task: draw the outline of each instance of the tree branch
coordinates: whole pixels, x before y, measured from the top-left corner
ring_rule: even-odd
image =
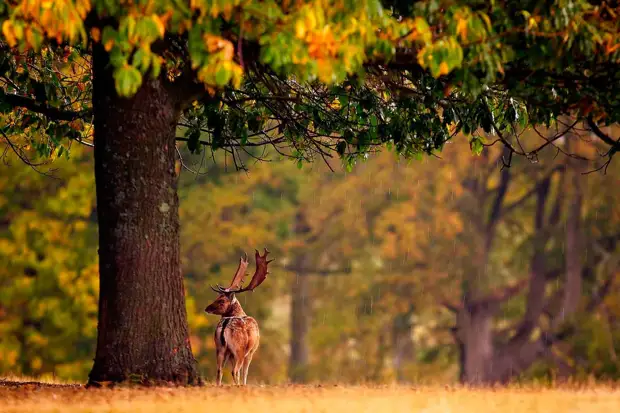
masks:
[[[65,110],[48,106],[40,103],[31,98],[12,94],[8,94],[0,92],[0,101],[3,101],[14,107],[24,107],[29,110],[46,116],[53,120],[66,121],[71,121],[77,119],[83,119],[89,117],[92,113],[89,111],[84,111],[78,112]]]
[[[618,267],[620,264],[620,255],[616,254],[607,250],[596,242],[595,241],[594,247],[602,256],[602,260],[598,263],[601,272],[607,269],[608,273],[609,273],[600,287],[595,290],[586,306],[586,312],[592,312],[601,304],[608,294],[618,273]],[[612,249],[615,249],[616,244],[614,239]]]
[[[509,300],[524,290],[528,283],[528,279],[524,279],[519,281],[513,285],[505,287],[499,290],[480,300],[476,303],[474,305],[481,303],[485,303],[492,306],[501,304]]]
[[[330,275],[337,274],[349,274],[353,271],[351,267],[346,267],[335,269],[311,268],[311,267],[292,265],[294,266],[284,266],[283,269],[294,273],[305,274]]]
[[[620,137],[616,140],[615,140],[603,132],[596,123],[593,119],[592,116],[588,116],[587,121],[588,125],[593,133],[600,139],[605,143],[611,146],[611,150],[620,151]]]
[[[510,168],[504,168],[501,172],[501,176],[499,185],[496,191],[496,196],[494,200],[487,225],[487,231],[491,232],[501,215],[503,201],[506,195],[511,178]],[[505,152],[509,150],[506,148]]]
[[[244,144],[236,143],[227,143],[221,146],[226,147],[258,147],[268,145],[278,144],[284,142],[286,138],[279,138],[271,140],[265,140],[258,142],[248,142]],[[198,143],[204,146],[211,147],[213,144],[207,141],[199,140]],[[190,138],[180,137],[176,137],[176,141],[183,142],[188,142]]]

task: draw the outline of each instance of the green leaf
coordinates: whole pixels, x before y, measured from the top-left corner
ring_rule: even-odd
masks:
[[[477,155],[481,154],[484,147],[482,140],[478,136],[474,136],[470,142],[470,147],[473,153]]]
[[[227,84],[230,80],[232,75],[232,72],[228,70],[224,67],[220,65],[220,68],[216,71],[215,78],[217,84],[221,86],[223,86]]]
[[[117,69],[114,74],[115,80],[115,84],[117,91],[120,94],[118,95],[127,97],[132,95],[136,93],[142,82],[142,75],[135,67],[131,66],[124,66],[124,67]]]
[[[122,52],[120,48],[117,47],[113,47],[109,54],[110,62],[114,67],[119,68],[127,64],[127,56]]]

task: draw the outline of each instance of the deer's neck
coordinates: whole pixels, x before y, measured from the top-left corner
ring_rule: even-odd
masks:
[[[228,310],[225,314],[222,315],[222,317],[237,317],[246,316],[246,314],[241,306],[240,302],[235,298],[234,298]]]

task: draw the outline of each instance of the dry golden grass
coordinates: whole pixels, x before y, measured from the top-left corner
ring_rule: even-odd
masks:
[[[516,387],[501,389],[472,389],[435,386],[428,387],[306,386],[278,386],[270,387],[250,386],[243,388],[228,386],[221,388],[211,386],[184,389],[166,388],[136,389],[125,388],[88,390],[80,388],[27,385],[9,386],[0,384],[0,413],[25,412],[91,412],[95,413],[104,412],[122,413],[127,412],[228,412],[232,411],[248,413],[329,412],[356,412],[484,413],[489,412],[512,413],[516,412],[539,413],[562,412],[595,413],[616,412],[620,407],[620,390],[611,386],[565,387],[550,388]]]

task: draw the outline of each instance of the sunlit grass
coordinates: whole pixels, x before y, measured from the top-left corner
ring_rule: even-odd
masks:
[[[0,383],[4,381],[7,382],[16,382],[21,383],[32,382],[48,384],[75,384],[50,375],[34,377],[19,375],[10,375],[8,376],[0,376]]]
[[[275,413],[294,412],[419,412],[424,413],[545,412],[576,412],[583,413],[616,411],[620,403],[620,390],[609,385],[572,386],[557,387],[527,386],[492,389],[469,389],[461,387],[430,386],[426,387],[380,386],[250,386],[242,388],[227,386],[220,388],[209,386],[199,388],[103,389],[92,390],[54,387],[0,388],[0,411],[4,413],[17,412],[116,412],[213,412],[230,411],[250,413],[271,412]]]

